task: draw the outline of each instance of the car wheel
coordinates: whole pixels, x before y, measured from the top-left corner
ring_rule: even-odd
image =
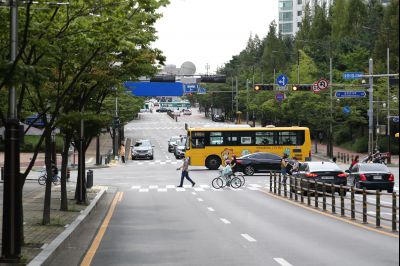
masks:
[[[246,166],[244,170],[244,173],[249,176],[251,176],[255,174],[255,170],[253,166],[249,165],[251,166]]]
[[[211,156],[207,158],[205,164],[208,169],[212,170],[216,170],[220,167],[222,162],[221,163],[221,159],[217,156]]]

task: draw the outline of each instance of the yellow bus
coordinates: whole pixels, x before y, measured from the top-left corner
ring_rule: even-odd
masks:
[[[236,127],[226,128],[187,128],[188,134],[186,157],[190,158],[190,165],[195,166],[206,166],[208,169],[215,170],[219,168],[227,158],[231,159],[234,154],[238,157],[257,152],[269,152],[281,156],[285,153],[292,157],[296,156],[299,161],[311,161],[311,148],[312,146],[309,128],[303,127],[277,127],[269,126],[260,128],[240,128]]]

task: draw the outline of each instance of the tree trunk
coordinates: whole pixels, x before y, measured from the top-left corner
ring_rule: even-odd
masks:
[[[80,147],[81,144],[79,140],[74,143],[78,143],[78,164],[78,174],[76,187],[75,194],[75,200],[76,200],[78,204],[86,204],[86,191],[85,164],[84,166],[85,158],[85,153],[86,149],[84,144],[82,150]],[[82,165],[81,161],[82,162],[84,163]],[[82,195],[81,197],[79,196]]]
[[[67,188],[67,173],[68,159],[69,147],[72,139],[70,135],[67,135],[64,140],[64,147],[62,152],[61,173],[61,196],[60,211],[68,211],[68,207]]]
[[[46,225],[50,223],[50,219],[51,197],[52,175],[51,163],[52,164],[51,160],[52,148],[51,133],[51,129],[45,129],[45,133],[44,131],[45,137],[45,160],[47,177],[46,180],[45,196],[44,203],[43,215],[42,224]]]

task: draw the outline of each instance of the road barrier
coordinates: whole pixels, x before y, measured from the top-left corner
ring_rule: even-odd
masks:
[[[364,224],[369,224],[369,218],[374,219],[374,224],[377,229],[381,228],[397,232],[399,225],[399,219],[398,217],[399,209],[398,205],[399,197],[396,192],[390,193],[385,193],[378,190],[375,192],[370,192],[365,189],[358,189],[353,186],[336,185],[298,177],[294,176],[288,176],[284,177],[278,172],[269,172],[269,192],[279,196],[305,204],[316,209],[320,209],[321,204],[323,212],[330,212],[333,214],[337,214],[344,218],[348,217],[354,221],[360,220]],[[391,196],[391,205],[384,201],[382,203],[382,196]],[[357,193],[363,194],[360,200],[355,197]],[[381,225],[383,221],[391,224],[391,226],[387,226]],[[391,218],[384,218],[382,214],[390,215],[391,211]],[[337,213],[337,208],[340,208],[340,212]],[[330,196],[331,200],[327,201]],[[289,193],[286,192],[289,188]]]

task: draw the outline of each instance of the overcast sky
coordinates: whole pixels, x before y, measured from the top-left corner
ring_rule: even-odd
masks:
[[[206,73],[206,65],[210,64],[210,72],[214,72],[218,67],[222,66],[231,59],[233,55],[239,54],[246,46],[250,34],[257,34],[262,38],[266,36],[269,24],[273,20],[278,21],[278,0],[170,0],[171,4],[161,10],[163,17],[156,25],[159,40],[153,45],[162,50],[167,58],[167,64],[175,64],[178,68],[186,61],[191,61],[197,66],[197,73]]]

